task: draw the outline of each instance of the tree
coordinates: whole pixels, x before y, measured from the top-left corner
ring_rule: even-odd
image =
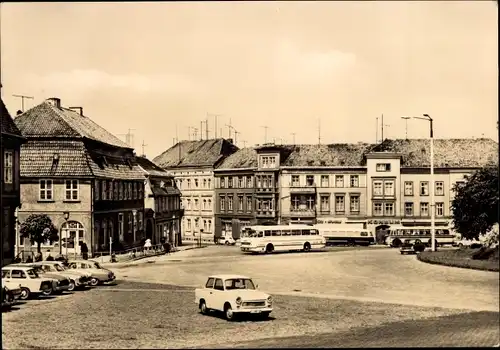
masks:
[[[491,230],[494,224],[499,223],[499,202],[498,165],[489,166],[482,168],[467,178],[464,184],[456,183],[453,188],[455,192],[455,197],[452,203],[454,229],[467,239],[477,239],[480,234],[484,234]]]
[[[21,224],[20,229],[20,234],[22,238],[29,238],[32,244],[37,243],[37,251],[41,254],[41,244],[48,241],[51,243],[59,239],[58,232],[57,228],[53,224],[50,218],[45,214],[32,214]]]

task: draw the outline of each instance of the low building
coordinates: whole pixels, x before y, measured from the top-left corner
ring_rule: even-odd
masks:
[[[254,173],[257,168],[257,152],[252,148],[243,148],[228,157],[214,170],[215,186],[215,199],[216,203],[215,212],[215,235],[217,238],[230,233],[236,239],[240,237],[241,229],[246,226],[256,224],[255,205]]]
[[[181,141],[153,159],[153,162],[174,176],[177,186],[181,190],[184,213],[182,224],[183,241],[202,240],[208,242],[213,241],[215,216],[214,207],[214,169],[228,156],[236,152],[239,148],[233,144],[231,139],[219,139],[188,141]]]
[[[181,192],[177,187],[173,176],[144,157],[137,157],[137,161],[140,168],[144,173],[145,179],[145,195],[144,199],[145,203],[145,237],[151,239],[153,244],[159,244],[163,238],[174,246],[182,245],[182,237],[181,224],[184,210],[181,207]]]
[[[84,115],[83,108],[77,107],[67,108],[62,106],[59,98],[51,98],[16,117],[15,123],[29,141],[21,147],[21,194],[22,208],[19,212],[19,221],[23,222],[29,215],[37,213],[46,213],[58,229],[60,238],[58,242],[46,242],[42,247],[53,252],[79,256],[81,243],[85,243],[93,255],[109,252],[110,246],[115,251],[137,246],[144,237],[143,219],[144,215],[144,174],[138,166],[133,149]],[[20,250],[32,251],[31,242],[27,239],[20,243]]]
[[[15,256],[16,224],[16,210],[21,207],[20,190],[20,149],[22,144],[26,142],[20,131],[17,127],[2,100],[0,98],[0,135],[1,139],[0,144],[0,148],[1,186],[0,191],[2,212],[0,218],[1,223],[0,227],[2,247],[2,266],[10,263]]]

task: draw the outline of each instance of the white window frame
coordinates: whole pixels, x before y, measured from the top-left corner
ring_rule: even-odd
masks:
[[[392,180],[385,180],[384,183],[383,188],[383,192],[384,196],[393,197],[395,196],[395,182]],[[389,191],[385,191],[388,189],[387,184],[391,184],[391,189],[390,194],[386,192],[390,192]]]
[[[320,195],[320,211],[323,212],[330,212],[330,195]]]
[[[429,203],[427,202],[420,202],[420,216],[422,217],[426,217],[430,216],[429,207]],[[426,214],[422,213],[424,212],[423,208],[425,207],[426,209]]]
[[[335,187],[338,188],[343,188],[344,186],[344,175],[335,175]]]
[[[413,196],[413,181],[405,181],[404,184],[404,195],[407,196]],[[408,187],[406,186],[409,185]]]
[[[4,183],[7,184],[12,184],[14,180],[13,162],[14,156],[14,152],[10,150],[5,150],[4,153]]]
[[[352,195],[350,195],[350,212],[353,213],[359,213],[360,211],[360,197],[362,197],[358,194]],[[354,199],[358,200],[356,201],[352,200]],[[356,208],[357,205],[357,210]]]
[[[52,179],[42,179],[40,180],[39,181],[39,201],[52,201],[54,200],[53,181]],[[42,193],[44,193],[45,198],[42,198]],[[42,182],[44,185],[44,189],[42,189]],[[50,199],[48,195],[48,194],[50,193]]]
[[[228,211],[233,211],[233,203],[234,197],[231,195],[226,196],[228,197]]]
[[[73,180],[65,180],[65,201],[78,201],[80,197],[79,196],[79,180]],[[76,198],[72,197],[76,192]],[[69,183],[69,187],[68,189],[68,185]],[[68,199],[68,195],[69,193],[69,197]]]
[[[321,183],[321,187],[329,187],[329,175],[321,175],[321,180],[320,178]]]
[[[350,187],[354,188],[358,188],[359,186],[359,175],[350,175]]]
[[[246,211],[248,212],[252,212],[252,198],[251,196],[247,196],[246,199]]]
[[[335,197],[335,212],[338,213],[345,213],[345,195],[340,195],[336,194]],[[342,199],[340,202],[339,199]]]
[[[238,211],[243,211],[243,205],[244,207],[243,200],[243,195],[238,195]]]
[[[383,207],[383,203],[381,202],[376,202],[374,203],[373,204],[373,216],[383,216],[383,212],[384,208]],[[377,209],[375,208],[380,207],[380,211],[375,210]]]
[[[420,196],[429,196],[429,181],[420,181],[419,190],[419,192]],[[423,190],[427,189],[426,190],[426,191]]]
[[[436,202],[436,211],[435,213],[437,217],[443,217],[444,215],[444,203],[442,202]]]
[[[395,207],[394,203],[390,202],[384,202],[383,211],[384,209],[384,216],[395,216]],[[389,214],[388,207],[389,206],[391,206],[392,209],[391,210]]]
[[[220,211],[225,211],[225,196],[221,195],[222,196],[219,196],[220,201],[219,205],[220,203]]]
[[[372,184],[372,190],[373,196],[383,196],[384,192],[384,182],[381,180],[374,180]],[[377,193],[375,184],[380,184],[380,191],[381,192]]]
[[[377,163],[376,166],[376,171],[379,172],[387,172],[391,171],[391,164],[389,163]]]
[[[412,217],[414,214],[414,203],[412,202],[405,202],[405,204],[404,211],[405,209],[404,215],[407,217]],[[407,208],[411,208],[411,212],[409,214]]]
[[[444,181],[436,181],[435,184],[435,195],[438,196],[443,196],[444,194]],[[438,188],[440,188],[440,189],[438,192]],[[439,185],[441,186],[438,186]]]

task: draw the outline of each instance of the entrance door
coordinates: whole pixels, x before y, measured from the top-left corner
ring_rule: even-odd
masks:
[[[82,224],[78,222],[74,221],[70,221],[63,224],[60,232],[61,236],[61,240],[62,254],[66,255],[75,254],[81,254],[81,249],[80,245],[84,240],[84,229]]]
[[[377,226],[375,230],[376,234],[376,240],[377,244],[384,244],[385,242],[385,238],[388,233],[388,229],[391,227],[387,225],[379,225],[381,226]]]

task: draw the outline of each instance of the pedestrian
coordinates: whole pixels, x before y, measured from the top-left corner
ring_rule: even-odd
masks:
[[[147,238],[145,241],[144,246],[145,251],[149,251],[149,250],[152,246],[151,239]]]
[[[47,254],[48,254],[46,258],[46,261],[54,261],[54,257],[51,256],[50,251],[51,250],[47,250]]]
[[[165,250],[167,255],[170,254],[171,250],[171,243],[167,241],[165,244]]]
[[[82,242],[81,244],[81,248],[82,258],[85,260],[89,259],[88,258],[88,248],[85,242]]]
[[[37,252],[34,259],[35,262],[39,262],[43,260],[43,258],[41,252]]]
[[[32,255],[29,255],[26,260],[26,263],[33,263],[33,260]]]

